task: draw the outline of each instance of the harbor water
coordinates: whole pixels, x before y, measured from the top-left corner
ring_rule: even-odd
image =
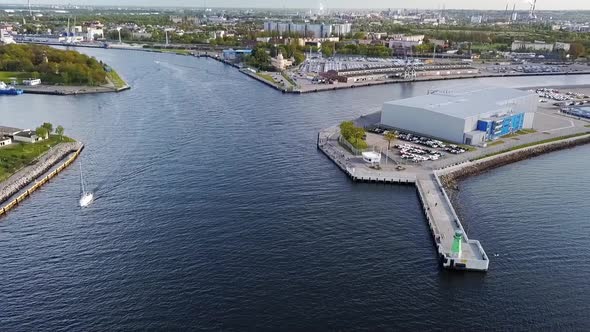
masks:
[[[307,330],[422,330],[431,328],[469,330],[588,330],[590,256],[590,205],[588,201],[590,147],[580,147],[513,164],[464,181],[459,194],[460,212],[468,235],[481,241],[491,259],[489,273],[464,273],[442,270],[414,187],[353,183],[315,147],[318,130],[378,109],[384,101],[424,94],[429,89],[481,83],[509,86],[573,85],[590,82],[590,76],[493,79],[380,86],[304,95],[282,94],[214,60],[143,52],[84,49],[88,53],[114,66],[133,88],[123,93],[63,97],[32,95],[0,98],[1,125],[31,129],[46,121],[65,127],[66,134],[83,141],[86,147],[81,156],[87,183],[95,190],[95,202],[87,208],[79,209],[79,174],[76,167],[68,169],[0,221],[0,330]]]

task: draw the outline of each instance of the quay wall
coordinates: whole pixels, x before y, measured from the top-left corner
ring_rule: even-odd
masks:
[[[33,166],[28,166],[22,169],[5,181],[0,189],[0,202],[4,204],[0,208],[0,216],[5,214],[20,203],[38,189],[74,162],[81,152],[84,147],[82,143],[77,142],[75,143],[65,143],[58,149],[59,145],[45,155]],[[6,201],[35,181],[35,184],[30,187],[15,198],[7,202]],[[56,168],[48,174],[44,174],[61,161],[63,161],[60,166]],[[65,161],[62,160],[67,157]]]

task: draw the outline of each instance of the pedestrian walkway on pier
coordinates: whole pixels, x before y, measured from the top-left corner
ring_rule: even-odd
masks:
[[[435,174],[418,180],[416,184],[418,191],[434,240],[436,246],[444,267],[454,269],[459,269],[483,271],[487,271],[489,264],[489,260],[479,241],[473,240],[469,240],[457,215]]]

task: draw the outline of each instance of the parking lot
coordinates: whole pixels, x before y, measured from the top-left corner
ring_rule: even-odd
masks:
[[[423,136],[408,134],[410,133],[397,132],[397,139],[393,140],[390,145],[385,136],[389,131],[377,128],[368,129],[366,140],[368,144],[378,150],[382,151],[384,155],[394,163],[404,165],[426,163],[444,158],[448,156],[459,155],[467,152],[466,148],[458,145],[446,143],[441,141]]]
[[[580,65],[554,65],[539,63],[517,64],[481,64],[480,70],[483,72],[498,74],[515,74],[519,73],[524,74],[544,74],[570,72],[587,71],[590,69],[586,66]]]
[[[305,76],[308,75],[315,75],[332,70],[338,71],[358,69],[367,69],[385,67],[389,66],[394,67],[401,67],[406,65],[406,60],[399,58],[388,58],[356,57],[338,57],[334,58],[307,58],[300,69],[299,73]],[[415,58],[413,61],[415,65],[419,66],[424,64],[423,62]]]

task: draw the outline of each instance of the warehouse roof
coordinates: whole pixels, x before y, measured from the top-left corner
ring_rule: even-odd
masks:
[[[485,113],[493,112],[503,109],[505,105],[509,105],[513,99],[536,94],[531,92],[508,88],[498,87],[482,87],[472,88],[455,88],[451,91],[441,90],[431,91],[428,95],[386,102],[386,105],[402,106],[426,109],[435,112],[459,118],[465,118]]]

